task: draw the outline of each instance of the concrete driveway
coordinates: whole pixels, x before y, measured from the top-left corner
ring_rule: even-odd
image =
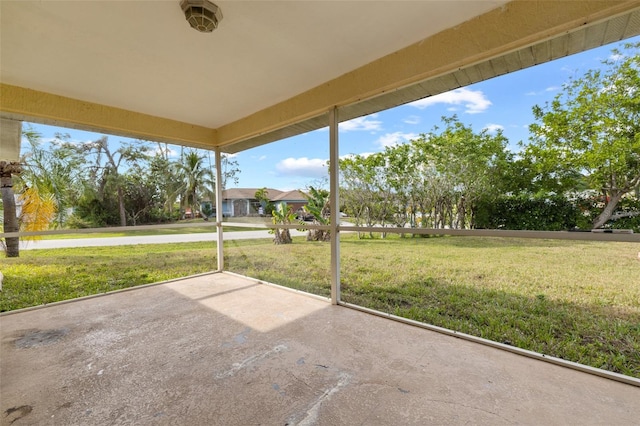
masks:
[[[209,241],[213,243],[217,242],[217,232],[203,233],[182,234],[147,236],[137,236],[94,238],[58,239],[53,240],[23,241],[20,242],[20,250],[84,247],[148,244],[157,244],[172,243]],[[273,234],[269,234],[267,230],[250,230],[246,231],[223,232],[223,240],[244,239],[273,238]],[[306,232],[302,232],[292,229],[291,236],[299,236],[306,235]]]

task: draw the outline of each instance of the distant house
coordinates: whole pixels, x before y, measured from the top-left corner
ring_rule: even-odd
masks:
[[[268,194],[270,201],[277,205],[281,203],[286,203],[294,212],[306,205],[308,201],[305,195],[301,191],[295,190],[291,190],[293,191],[282,192],[278,195],[275,195],[270,192]]]
[[[232,188],[222,191],[222,205],[224,217],[238,217],[255,216],[259,215],[261,204],[255,197],[255,193],[262,188]],[[266,189],[269,201],[275,204],[285,203],[294,211],[307,204],[307,199],[303,193],[297,190],[287,191],[282,191],[271,188]]]

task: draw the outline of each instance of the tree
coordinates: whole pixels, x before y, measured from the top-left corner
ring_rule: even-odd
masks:
[[[431,175],[439,184],[431,187],[436,190],[434,215],[436,218],[435,227],[447,226],[458,229],[473,227],[473,211],[478,201],[493,192],[499,180],[500,172],[509,159],[506,149],[507,141],[501,132],[490,134],[486,129],[476,134],[472,129],[459,122],[457,116],[442,118],[446,127],[440,133],[437,127],[427,135],[422,135],[420,139],[414,141],[425,165],[432,167]]]
[[[149,168],[145,168],[135,165],[122,176],[125,205],[128,221],[134,226],[143,223],[162,221],[163,216],[160,212],[165,201],[161,199],[161,193],[155,185]]]
[[[207,168],[204,162],[206,156],[198,154],[196,150],[191,150],[175,165],[180,182],[179,191],[181,199],[181,206],[184,208],[190,208],[194,218],[196,211],[200,211],[200,201],[205,193],[212,199],[215,192],[215,186],[213,174],[210,168]]]
[[[170,220],[177,218],[174,214],[174,206],[179,196],[180,183],[176,168],[170,158],[170,154],[171,150],[167,144],[159,143],[156,151],[156,155],[151,158],[149,163],[148,178],[147,184],[153,187],[162,205],[162,213],[156,216],[163,221]]]
[[[391,147],[385,147],[386,167],[386,172],[387,180],[395,196],[394,202],[392,206],[393,212],[393,221],[395,226],[400,227],[404,227],[407,223],[411,223],[411,226],[415,226],[417,209],[416,200],[416,190],[420,181],[415,152],[411,143],[407,143]]]
[[[80,176],[83,164],[83,159],[73,145],[68,140],[70,135],[62,134],[56,134],[56,139],[45,148],[40,135],[31,128],[27,128],[22,134],[29,144],[29,149],[22,159],[24,168],[19,180],[19,188],[32,188],[37,191],[32,194],[37,194],[43,201],[51,197],[56,204],[55,225],[61,227],[65,223],[67,216],[67,211],[72,207],[82,191]]]
[[[254,198],[258,201],[263,212],[262,214],[271,215],[275,207],[273,203],[269,200],[268,191],[266,187],[257,190],[254,195]]]
[[[393,190],[386,176],[386,160],[385,153],[378,153],[367,156],[356,155],[340,159],[339,165],[341,178],[341,197],[347,210],[354,219],[356,226],[364,225],[370,227],[379,224],[383,226],[392,219],[393,213],[394,197]],[[373,233],[369,232],[371,238]]]
[[[232,157],[226,154],[221,154],[221,173],[222,181],[221,186],[223,190],[226,189],[229,182],[233,182],[234,185],[237,185],[239,181],[239,176],[238,176],[241,171],[237,160],[233,160]],[[209,157],[209,161],[211,165],[211,160]]]
[[[501,132],[492,135],[486,130],[476,133],[453,117],[442,117],[445,127],[442,131],[436,126],[432,131],[406,143],[386,148],[384,152],[363,156],[346,157],[340,160],[341,185],[341,198],[359,226],[363,222],[368,226],[392,224],[402,228],[408,223],[415,227],[419,221],[422,227],[442,228],[446,227],[462,229],[472,227],[476,204],[484,197],[490,196],[500,184],[502,171],[511,159],[506,149],[507,141]]]
[[[637,189],[640,184],[640,43],[624,45],[624,50],[613,49],[611,58],[603,61],[605,70],[590,70],[582,77],[565,84],[562,92],[543,108],[537,105],[532,109],[537,123],[530,125],[531,139],[525,154],[531,158],[539,177],[554,182],[557,192],[578,187],[580,180],[585,179],[589,187],[601,193],[604,207],[592,224],[593,228],[600,228],[610,220],[623,196]]]
[[[115,151],[109,146],[107,137],[103,136],[99,140],[82,144],[77,147],[78,152],[87,155],[94,155],[94,163],[89,170],[89,177],[85,182],[88,187],[85,191],[85,195],[88,196],[88,204],[98,208],[105,207],[110,210],[111,206],[109,201],[112,195],[115,195],[117,212],[120,226],[127,226],[127,216],[125,202],[125,188],[126,180],[121,168],[130,167],[148,160],[149,147],[142,143],[121,143],[120,147]],[[94,211],[97,209],[89,209],[96,213],[101,213]]]
[[[19,232],[19,222],[16,213],[16,206],[13,188],[13,175],[19,175],[22,169],[20,163],[16,162],[12,162],[0,161],[0,191],[2,196],[4,216],[4,232]],[[7,237],[3,243],[5,251],[7,257],[19,257],[19,237]]]
[[[272,220],[275,225],[281,224],[286,225],[293,224],[296,219],[296,215],[286,203],[282,202],[277,204],[275,209],[272,212]],[[276,244],[289,244],[293,242],[288,228],[276,228],[274,230],[275,235],[274,242]]]
[[[328,225],[330,221],[330,194],[328,190],[322,189],[317,189],[310,185],[307,196],[307,204],[303,207],[304,211],[313,216],[313,223],[317,225]],[[325,230],[315,229],[309,229],[307,237],[307,241],[330,241],[330,232]]]
[[[40,193],[37,187],[24,189],[18,198],[23,203],[19,220],[22,231],[31,232],[43,231],[48,229],[55,218],[57,209],[57,204],[53,194],[48,193],[44,194]],[[22,238],[26,240],[33,240],[40,239],[42,236],[30,236]]]

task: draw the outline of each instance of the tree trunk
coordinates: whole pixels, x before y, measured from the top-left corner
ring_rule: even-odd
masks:
[[[276,228],[275,230],[275,234],[274,243],[279,245],[280,244],[288,244],[292,243],[292,240],[290,234],[289,229],[280,229]]]
[[[117,191],[119,208],[120,222],[120,226],[126,226],[127,224],[126,212],[124,202],[124,196],[122,188],[119,185]]]
[[[0,177],[0,190],[2,195],[4,214],[4,232],[19,232],[19,224],[16,213],[16,209],[11,172],[4,172],[2,169]],[[5,238],[6,253],[6,257],[19,257],[19,237]],[[4,166],[0,165],[0,168],[4,169]]]
[[[326,242],[330,241],[330,235],[329,231],[321,230],[309,230],[307,236],[307,241],[317,241]]]
[[[458,203],[457,208],[456,228],[459,229],[465,229],[466,221],[466,214],[465,197],[461,196]]]
[[[612,193],[604,209],[600,215],[594,220],[593,225],[593,230],[601,227],[610,219],[614,212],[618,204],[625,192],[619,191],[614,192],[616,193]]]

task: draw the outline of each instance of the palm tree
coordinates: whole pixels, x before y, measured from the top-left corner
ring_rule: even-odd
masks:
[[[29,151],[21,158],[24,168],[19,180],[15,185],[18,191],[25,190],[29,188],[33,189],[31,195],[37,194],[40,202],[45,201],[52,197],[56,205],[55,226],[62,227],[67,217],[68,208],[72,206],[74,201],[78,198],[82,191],[80,175],[84,158],[73,145],[68,142],[69,135],[57,134],[55,142],[45,149],[39,133],[28,127],[23,133],[23,138],[29,142]]]
[[[185,208],[190,208],[194,216],[196,211],[200,211],[200,202],[204,194],[208,194],[211,198],[215,192],[215,184],[213,180],[213,174],[209,168],[204,164],[205,156],[199,155],[195,150],[191,150],[182,157],[181,161],[175,164],[176,170],[180,180],[180,184],[178,190],[181,200],[181,207]]]
[[[272,212],[273,222],[275,225],[282,224],[286,225],[293,224],[296,218],[295,214],[287,204],[283,202],[278,204]],[[288,228],[275,228],[274,231],[275,233],[274,244],[289,244],[293,242]]]
[[[156,155],[150,160],[150,176],[155,185],[160,196],[163,201],[163,207],[166,217],[173,218],[174,205],[179,196],[179,189],[181,185],[177,176],[177,169],[169,156],[171,151],[166,143],[164,144],[158,143],[158,147]]]
[[[306,212],[312,215],[314,224],[319,225],[328,225],[330,222],[330,203],[329,191],[322,189],[317,189],[310,185],[307,197],[308,203],[303,207]],[[313,230],[309,230],[307,237],[307,241],[330,241],[330,232],[328,231],[315,229]]]
[[[21,171],[21,165],[17,162],[12,162],[0,161],[0,191],[2,196],[4,216],[4,232],[19,232],[19,222],[16,213],[16,207],[13,188],[13,174],[18,175]],[[19,237],[5,238],[4,244],[7,257],[19,257]]]

